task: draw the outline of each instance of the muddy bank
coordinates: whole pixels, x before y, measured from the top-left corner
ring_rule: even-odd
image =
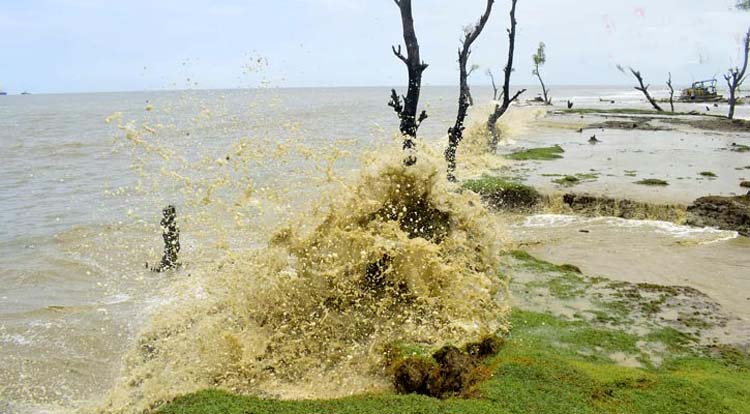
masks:
[[[474,180],[466,182],[463,187],[479,194],[484,202],[492,209],[496,211],[505,211],[517,213],[531,213],[550,212],[581,215],[589,217],[608,216],[630,219],[646,219],[668,221],[678,223],[684,222],[686,213],[686,206],[677,204],[656,204],[625,199],[618,199],[588,194],[581,194],[570,192],[562,194],[544,195],[532,187],[515,182],[493,177],[486,177],[480,180]]]
[[[684,222],[686,213],[686,207],[678,204],[655,204],[625,199],[618,199],[600,196],[585,194],[567,193],[561,196],[562,205],[568,208],[571,212],[589,217],[609,216],[627,219],[645,220],[644,219],[667,221],[677,223]]]
[[[686,222],[688,224],[701,227],[714,227],[726,230],[734,230],[747,237],[750,237],[750,195],[732,197],[710,196],[698,198],[687,210],[688,214]]]
[[[543,194],[530,186],[500,178],[486,176],[480,179],[467,181],[462,187],[479,194],[484,202],[493,210],[520,213],[542,213],[574,214],[589,217],[613,217],[636,220],[656,220],[701,227],[713,227],[718,229],[735,231],[744,236],[750,237],[750,195],[728,197],[718,196],[708,196],[699,198],[687,206],[680,204],[662,204],[615,198],[585,193]]]

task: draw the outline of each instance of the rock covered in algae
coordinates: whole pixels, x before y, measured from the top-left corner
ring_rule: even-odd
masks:
[[[363,172],[345,194],[323,199],[332,200],[325,215],[311,225],[311,214],[277,232],[268,248],[253,252],[230,251],[224,260],[194,274],[189,283],[175,287],[176,298],[160,309],[126,358],[122,383],[113,390],[103,410],[110,412],[137,412],[169,400],[178,395],[206,388],[219,388],[241,393],[283,398],[331,398],[358,392],[382,390],[389,387],[384,350],[396,340],[438,347],[446,343],[461,344],[505,329],[507,312],[506,287],[497,274],[500,243],[494,223],[476,195],[455,193],[444,180],[441,166],[424,155],[416,166],[405,168],[397,155]]]
[[[485,359],[498,353],[503,343],[501,338],[494,336],[488,336],[478,341],[466,344],[463,350],[451,345],[447,345],[434,352],[431,357],[419,356],[396,356],[392,362],[393,382],[396,391],[403,394],[414,393],[441,398],[467,393],[471,387],[487,377],[488,371],[482,364]]]

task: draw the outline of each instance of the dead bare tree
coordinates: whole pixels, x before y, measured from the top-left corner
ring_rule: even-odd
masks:
[[[392,46],[393,54],[406,65],[408,73],[408,84],[406,96],[400,97],[393,88],[391,94],[391,99],[388,104],[397,114],[400,120],[400,131],[404,139],[403,148],[407,154],[403,163],[408,166],[416,163],[415,142],[417,131],[422,122],[428,117],[424,110],[417,116],[421,85],[422,73],[429,66],[421,60],[418,41],[416,35],[412,13],[411,0],[394,0],[395,4],[399,7],[401,16],[403,35],[407,51],[407,56],[403,56],[400,44],[398,48]]]
[[[506,65],[504,69],[504,80],[502,88],[502,103],[495,105],[494,111],[490,115],[487,122],[487,127],[490,133],[490,148],[492,151],[496,150],[499,139],[496,123],[503,116],[508,109],[511,103],[515,101],[527,89],[523,89],[517,92],[511,98],[510,93],[510,80],[513,69],[513,62],[515,46],[515,42],[517,21],[515,16],[517,0],[512,0],[510,15],[511,27],[507,30],[509,39],[508,57]]]
[[[748,64],[748,54],[750,50],[750,28],[744,37],[744,58],[742,68],[735,67],[729,69],[728,73],[724,76],[727,82],[729,89],[729,97],[728,102],[729,106],[728,119],[734,119],[735,108],[737,100],[737,94],[741,86],[744,81]]]
[[[491,81],[491,85],[493,89],[493,100],[497,100],[498,98],[498,94],[499,90],[496,84],[493,73],[492,73],[491,69],[487,69],[486,74],[490,79]]]
[[[663,110],[653,98],[648,91],[649,85],[644,85],[643,77],[640,72],[636,70],[629,66],[629,70],[633,75],[639,83],[639,86],[633,87],[637,90],[642,92],[645,96],[650,104],[659,112],[663,112]],[[624,69],[618,65],[618,69],[624,72]]]
[[[459,86],[458,109],[455,124],[448,131],[448,145],[444,153],[447,164],[447,179],[450,181],[456,181],[455,173],[456,165],[456,152],[459,144],[463,138],[464,124],[468,109],[472,102],[468,78],[470,74],[477,67],[473,66],[467,71],[468,60],[471,53],[471,46],[481,33],[485,26],[489,18],[495,0],[487,0],[486,7],[478,22],[471,28],[466,28],[464,38],[461,46],[458,50],[459,76]]]
[[[671,72],[669,72],[669,77],[667,83],[666,83],[669,89],[670,93],[669,101],[672,114],[673,112],[674,114],[674,90],[672,82]]]

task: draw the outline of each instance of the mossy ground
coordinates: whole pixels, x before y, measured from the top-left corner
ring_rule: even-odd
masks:
[[[412,394],[398,395],[390,393],[354,396],[335,400],[283,401],[235,395],[220,391],[208,390],[178,398],[157,412],[163,414],[320,413],[548,413],[637,413],[684,414],[745,413],[750,401],[750,359],[747,352],[728,346],[703,347],[698,345],[694,335],[681,327],[665,326],[654,317],[651,330],[634,333],[627,329],[633,312],[641,312],[640,305],[659,295],[671,296],[690,293],[688,288],[628,284],[599,277],[586,277],[574,266],[553,264],[539,260],[522,251],[513,251],[505,254],[509,262],[500,274],[521,274],[511,287],[515,294],[540,301],[558,300],[571,303],[586,295],[597,297],[596,287],[625,292],[620,298],[602,300],[603,305],[589,310],[606,320],[584,313],[570,317],[519,307],[511,315],[512,329],[500,351],[484,363],[492,375],[473,387],[470,397],[439,399]],[[651,364],[643,344],[660,344],[663,352],[659,364]],[[635,356],[641,367],[626,366],[618,362],[617,355]],[[538,289],[549,289],[550,295],[539,300]],[[669,301],[663,298],[661,306],[669,306]]]
[[[562,158],[564,151],[558,144],[554,146],[550,147],[533,148],[516,152],[506,155],[506,158],[513,160],[525,161],[526,160],[553,160]]]
[[[468,180],[462,183],[462,187],[478,194],[492,207],[498,209],[529,209],[535,206],[542,198],[541,194],[534,188],[506,178],[485,175],[478,179]]]
[[[553,179],[552,182],[559,185],[567,187],[574,186],[581,183],[586,182],[596,181],[600,175],[596,173],[577,173],[574,175],[559,175],[560,178]],[[554,176],[549,174],[548,174],[548,176]]]
[[[652,186],[664,186],[668,185],[668,182],[664,180],[660,179],[648,178],[649,179],[645,179],[638,181],[635,182],[636,184]]]

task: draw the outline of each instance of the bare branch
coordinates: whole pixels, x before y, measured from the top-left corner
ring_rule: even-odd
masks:
[[[408,63],[407,59],[401,52],[401,45],[398,45],[398,46],[397,50],[395,46],[392,46],[392,50],[395,56],[401,60],[403,62],[408,65]]]
[[[510,100],[511,103],[517,100],[521,94],[523,94],[526,90],[527,89],[523,89],[519,91],[518,91]]]
[[[639,82],[639,86],[633,87],[637,90],[641,91],[645,96],[651,105],[659,112],[663,112],[663,110],[648,92],[649,85],[644,85],[644,82],[641,73],[629,66],[630,71],[637,80]]]

